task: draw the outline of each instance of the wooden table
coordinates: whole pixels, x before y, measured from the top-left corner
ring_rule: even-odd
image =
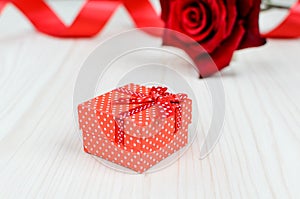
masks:
[[[203,160],[199,160],[199,140],[195,141],[191,148],[173,165],[157,172],[143,175],[131,175],[113,170],[104,166],[83,151],[73,117],[72,97],[77,75],[83,62],[89,54],[99,43],[109,36],[134,27],[123,9],[119,10],[102,33],[91,39],[63,39],[50,37],[34,31],[31,25],[10,5],[0,17],[0,170],[0,198],[144,198],[300,198],[299,184],[300,174],[300,68],[299,64],[300,40],[269,40],[267,45],[259,48],[244,50],[237,53],[230,67],[222,72],[222,76],[226,97],[226,114],[222,137],[212,153]],[[65,19],[70,21],[74,14],[75,3],[70,6],[65,2],[53,3],[53,5]],[[201,118],[202,125],[206,126],[210,118]]]

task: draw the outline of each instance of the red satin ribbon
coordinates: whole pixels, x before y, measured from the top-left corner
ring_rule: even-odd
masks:
[[[1,1],[0,2],[0,14],[1,12],[4,8],[7,2]]]
[[[182,110],[180,104],[180,102],[187,98],[187,94],[173,94],[166,92],[168,88],[162,87],[152,87],[148,96],[142,93],[134,92],[130,90],[123,88],[119,88],[115,91],[122,93],[132,96],[129,98],[121,98],[112,102],[115,104],[143,104],[127,111],[122,112],[117,116],[116,120],[118,124],[116,124],[115,143],[120,144],[124,144],[124,119],[133,115],[149,108],[155,105],[158,105],[161,117],[166,117],[170,116],[175,115],[175,129],[174,134],[180,129],[181,125],[181,120]]]
[[[163,23],[153,8],[148,0],[87,0],[86,2],[73,22],[71,26],[66,26],[48,5],[42,0],[0,0],[0,13],[8,2],[13,4],[28,18],[38,31],[54,36],[61,37],[90,37],[95,35],[100,31],[101,31],[119,5],[123,4],[131,16],[136,26],[140,28],[145,27],[163,27]],[[290,12],[284,21],[279,24],[276,28],[267,33],[263,34],[264,37],[271,38],[291,38],[300,37],[300,0],[295,5],[291,7]],[[151,34],[159,36],[162,35],[160,31],[153,32],[152,30]]]
[[[147,27],[163,27],[163,23],[148,0],[87,0],[78,14],[71,26],[66,26],[48,5],[44,0],[0,0],[0,12],[8,2],[13,4],[28,18],[38,31],[57,37],[90,37],[96,35],[105,25],[118,6],[123,4],[127,10],[138,28]],[[150,32],[151,34],[158,35],[162,33],[158,31],[156,32]]]
[[[265,34],[263,34],[264,37],[273,38],[293,38],[300,37],[300,0],[298,0],[298,2],[292,6],[288,15],[285,19],[285,20],[280,23],[276,28]]]

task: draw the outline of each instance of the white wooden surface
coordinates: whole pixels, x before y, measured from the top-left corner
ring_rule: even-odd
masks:
[[[260,48],[245,50],[238,53],[230,67],[222,72],[226,96],[226,116],[223,135],[214,151],[204,160],[199,159],[199,148],[197,140],[186,154],[172,166],[153,174],[139,175],[130,175],[118,172],[105,167],[82,151],[80,139],[74,125],[72,107],[72,96],[76,77],[82,63],[92,49],[107,36],[132,28],[132,24],[122,9],[112,19],[104,32],[91,39],[58,39],[35,32],[29,23],[10,5],[0,16],[0,198],[155,198],[300,198],[299,184],[300,174],[300,90],[300,71],[299,62],[300,40],[270,40],[266,46]],[[67,20],[73,16],[75,5],[70,6],[65,3],[57,3],[56,8]]]

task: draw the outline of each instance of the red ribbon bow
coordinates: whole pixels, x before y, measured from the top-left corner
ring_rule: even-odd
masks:
[[[115,142],[118,144],[124,144],[124,119],[149,108],[157,104],[159,108],[160,117],[165,118],[170,116],[175,115],[175,129],[174,133],[176,133],[181,126],[182,109],[180,104],[184,99],[188,99],[186,94],[172,94],[168,92],[166,87],[152,87],[148,95],[141,93],[132,91],[124,88],[119,88],[115,91],[122,93],[132,96],[129,98],[120,98],[112,103],[117,104],[141,104],[141,105],[124,112],[120,113],[116,118],[117,124],[116,123]]]

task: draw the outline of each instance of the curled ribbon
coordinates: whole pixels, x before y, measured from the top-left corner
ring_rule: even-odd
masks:
[[[58,37],[90,37],[95,35],[100,31],[101,31],[119,5],[123,4],[127,10],[138,28],[147,27],[163,27],[163,23],[148,0],[87,0],[73,22],[70,26],[65,25],[48,5],[44,0],[0,0],[0,13],[7,3],[11,3],[21,11],[29,20],[37,30],[46,34]],[[152,31],[148,33],[159,36],[162,33],[158,31],[157,32]]]
[[[293,38],[300,37],[300,0],[298,0],[290,9],[290,11],[287,17],[274,29],[267,33],[263,34],[264,37],[271,38]]]
[[[0,14],[7,3],[11,3],[21,11],[29,20],[33,24],[37,30],[46,34],[58,37],[90,37],[95,35],[101,31],[111,16],[115,11],[119,5],[123,4],[131,16],[137,28],[148,27],[164,27],[163,23],[153,8],[149,0],[87,0],[73,22],[70,26],[65,25],[48,5],[44,0],[0,0]],[[274,29],[267,33],[261,34],[265,37],[270,38],[291,38],[300,37],[300,0],[291,7],[290,12],[283,22],[282,22]],[[151,34],[158,36],[161,36],[162,32],[158,30],[159,31],[144,30]]]
[[[175,115],[175,129],[174,134],[180,129],[181,125],[182,109],[180,104],[183,100],[187,99],[187,94],[172,94],[167,92],[167,88],[163,87],[152,87],[148,95],[141,93],[132,91],[124,88],[119,88],[115,91],[122,93],[132,96],[129,98],[120,98],[112,103],[119,104],[136,104],[141,105],[126,111],[122,112],[117,116],[116,120],[115,143],[124,145],[124,119],[133,115],[149,108],[155,105],[158,105],[159,109],[160,116],[163,118],[170,116]]]

